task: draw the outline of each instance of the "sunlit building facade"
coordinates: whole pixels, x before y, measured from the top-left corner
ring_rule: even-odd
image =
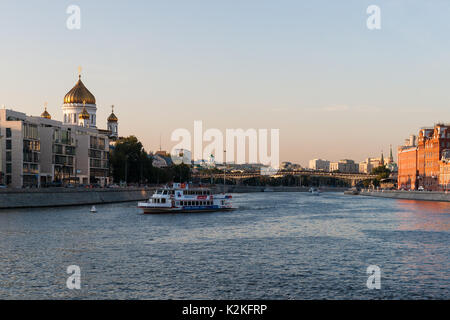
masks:
[[[425,190],[436,191],[443,189],[440,178],[442,162],[442,157],[445,151],[450,149],[450,125],[437,124],[433,127],[425,128],[421,128],[417,138],[410,138],[408,145],[398,147],[398,188],[415,190],[422,186]]]
[[[118,136],[118,117],[112,112],[106,122],[108,130],[101,130],[96,127],[96,109],[95,98],[83,84],[80,77],[74,88],[69,91],[64,98],[63,111],[64,122],[53,120],[46,107],[40,116],[29,116],[23,113],[7,109],[0,109],[0,182],[14,188],[47,186],[57,182],[64,184],[74,183],[79,184],[97,184],[104,185],[109,183],[109,152],[110,140],[115,140]]]

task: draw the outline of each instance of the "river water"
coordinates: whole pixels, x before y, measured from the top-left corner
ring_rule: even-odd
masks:
[[[63,208],[6,210],[0,211],[0,299],[7,299],[249,299],[450,299],[450,203],[419,202],[345,195],[326,192],[317,197],[306,193],[254,193],[233,195],[234,204],[240,207],[235,212],[168,215],[141,215],[135,203],[99,205],[95,214],[89,212],[89,206]],[[66,285],[67,269],[72,264],[81,268],[81,290],[69,290]],[[372,264],[381,269],[380,289],[369,290],[366,284],[368,279],[367,268]]]

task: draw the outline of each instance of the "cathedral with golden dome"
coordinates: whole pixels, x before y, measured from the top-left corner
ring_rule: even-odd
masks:
[[[0,139],[0,150],[8,150],[6,161],[2,162],[1,151],[0,152],[0,185],[3,181],[7,186],[15,188],[48,186],[53,183],[82,185],[97,184],[104,186],[112,181],[109,168],[109,152],[114,148],[118,138],[118,118],[114,112],[114,105],[110,114],[105,120],[106,129],[97,128],[97,109],[96,98],[87,88],[82,81],[80,72],[76,84],[64,97],[62,106],[63,116],[62,122],[53,118],[47,108],[47,103],[45,103],[43,112],[38,116],[30,116],[18,111],[4,108],[0,110],[0,132],[13,132],[6,135],[6,139]],[[13,134],[16,139],[11,139]]]
[[[81,80],[81,70],[80,70],[77,83],[75,85],[64,97],[62,108],[63,112],[63,123],[66,125],[70,125],[86,127],[97,129],[97,119],[96,114],[97,108],[95,96],[89,91]],[[114,106],[112,106],[112,111],[107,120],[107,129],[105,130],[98,129],[99,131],[108,135],[110,139],[114,140],[118,138],[118,119],[114,112]],[[47,112],[47,106],[45,106],[45,110],[41,115],[42,118],[51,119],[51,115]]]
[[[74,125],[79,124],[84,126],[85,123],[90,127],[96,128],[96,110],[97,112],[96,100],[94,96],[85,86],[81,80],[81,75],[80,73],[78,81],[72,89],[65,95],[64,99],[64,103],[62,107],[64,120],[63,119],[64,124],[72,124]],[[86,114],[90,115],[86,118]],[[83,121],[88,120],[90,121]]]

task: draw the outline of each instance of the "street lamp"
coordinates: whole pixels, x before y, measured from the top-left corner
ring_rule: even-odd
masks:
[[[129,157],[127,153],[125,156],[126,161],[125,162],[125,182],[127,185],[128,171],[128,157]]]
[[[224,192],[225,194],[226,178],[226,167],[227,169],[226,162],[226,148],[224,151]]]

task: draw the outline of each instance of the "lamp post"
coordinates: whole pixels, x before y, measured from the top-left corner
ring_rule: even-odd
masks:
[[[224,192],[225,194],[226,178],[226,167],[227,169],[226,162],[226,150],[224,150]]]
[[[3,164],[3,140],[2,142],[3,137],[0,133],[0,184],[4,184],[3,179],[3,170],[2,172]]]
[[[125,155],[125,182],[127,185],[128,171],[128,155]]]

